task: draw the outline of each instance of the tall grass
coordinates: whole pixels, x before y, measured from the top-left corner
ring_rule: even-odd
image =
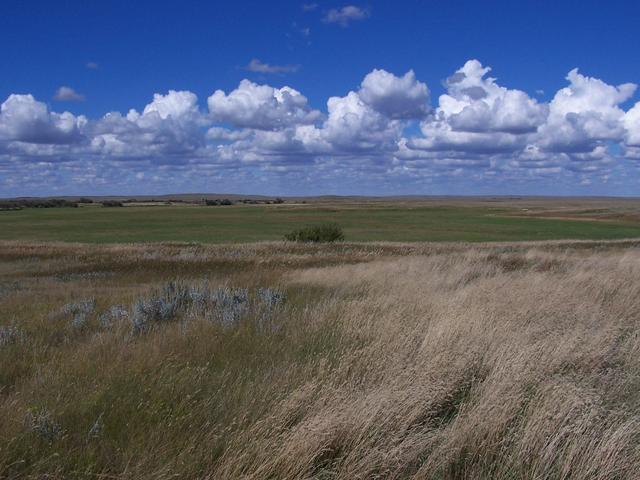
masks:
[[[0,299],[0,478],[337,478],[512,479],[516,478],[635,479],[640,468],[640,250],[632,243],[435,246],[365,245],[305,246],[285,243],[235,247],[202,247],[194,245],[105,246],[2,244],[0,285],[10,285]],[[136,321],[150,328],[135,329]]]

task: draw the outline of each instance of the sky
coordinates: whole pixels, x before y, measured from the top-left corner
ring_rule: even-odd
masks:
[[[197,192],[284,195],[637,195],[640,190],[640,36],[640,3],[628,1],[581,1],[531,2],[496,1],[242,2],[149,1],[3,0],[0,28],[0,197],[66,195],[123,195]]]

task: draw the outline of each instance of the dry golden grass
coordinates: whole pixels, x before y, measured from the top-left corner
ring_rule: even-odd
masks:
[[[309,246],[270,243],[240,246],[158,245],[98,246],[4,242],[0,246],[0,326],[12,326],[20,333],[0,349],[0,478],[212,478],[265,478],[568,479],[635,479],[640,471],[640,256],[638,241],[475,245],[388,244]],[[97,318],[111,305],[129,306],[172,278],[185,284],[238,287],[278,287],[287,292],[287,302],[273,317],[277,328],[267,332],[257,328],[257,313],[229,329],[199,316],[184,315],[157,325],[147,334],[134,335],[127,318],[103,328]],[[74,330],[61,306],[94,297],[97,305],[84,328]]]

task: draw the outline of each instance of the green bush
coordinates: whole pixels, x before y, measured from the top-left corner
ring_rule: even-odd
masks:
[[[122,207],[124,206],[122,202],[118,201],[107,200],[102,202],[102,206],[105,207]]]
[[[336,224],[322,224],[320,225],[310,226],[295,230],[289,233],[284,236],[285,240],[289,241],[304,242],[328,242],[343,241],[345,237],[341,228]]]
[[[78,207],[78,203],[60,199],[53,198],[51,199],[21,199],[2,201],[0,203],[0,209],[5,210],[19,210],[23,208],[54,208],[69,207],[74,208]]]
[[[224,198],[226,199],[205,199],[204,201],[205,205],[210,206],[229,206],[234,204],[231,200]]]

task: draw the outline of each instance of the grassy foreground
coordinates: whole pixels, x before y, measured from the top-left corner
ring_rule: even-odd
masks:
[[[328,222],[338,223],[344,230],[348,241],[466,241],[471,242],[569,239],[612,239],[640,237],[640,222],[606,218],[602,220],[580,220],[515,216],[520,211],[512,208],[495,208],[475,206],[432,206],[390,203],[386,205],[372,204],[296,205],[212,207],[174,205],[170,206],[107,208],[88,206],[79,208],[33,209],[0,212],[0,240],[62,241],[100,243],[188,241],[206,243],[224,243],[281,240],[286,233],[309,224]]]
[[[94,246],[0,242],[0,478],[108,478],[113,479],[228,478],[340,478],[502,479],[529,478],[633,479],[640,470],[640,242],[542,243],[534,245],[435,245],[351,244],[308,246],[273,243],[238,246],[156,245]]]

